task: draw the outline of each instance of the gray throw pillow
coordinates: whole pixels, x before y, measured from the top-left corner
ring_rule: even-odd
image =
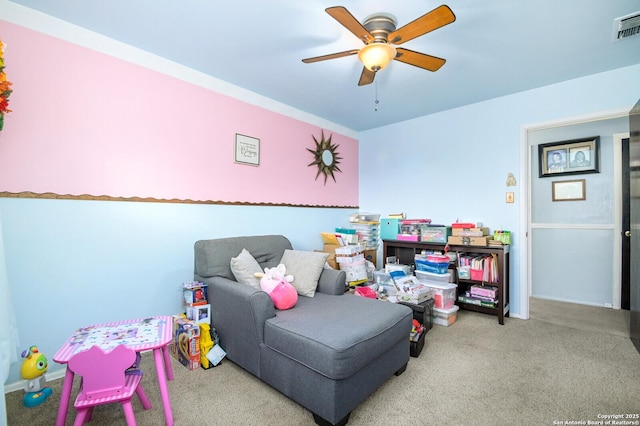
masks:
[[[330,253],[305,251],[300,251],[285,249],[283,256],[280,263],[286,266],[286,273],[293,276],[293,282],[291,283],[296,289],[299,295],[310,297],[314,296],[318,283],[319,278],[328,257]]]
[[[258,263],[248,250],[243,248],[237,257],[232,258],[230,262],[230,268],[235,277],[237,282],[251,286],[260,289],[260,279],[255,276],[255,273],[260,273],[264,272]]]

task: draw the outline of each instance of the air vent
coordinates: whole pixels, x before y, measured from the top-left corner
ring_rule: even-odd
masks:
[[[612,42],[616,42],[621,40],[630,38],[640,36],[640,12],[636,12],[619,18],[614,19],[613,26]]]

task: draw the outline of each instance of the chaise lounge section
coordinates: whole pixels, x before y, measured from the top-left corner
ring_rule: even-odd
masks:
[[[227,358],[285,395],[311,411],[317,424],[346,424],[352,410],[394,374],[398,375],[405,370],[410,354],[409,334],[412,326],[412,310],[406,306],[345,294],[345,272],[328,269],[322,269],[313,297],[299,296],[294,308],[287,310],[276,310],[270,297],[260,289],[237,282],[231,267],[231,261],[245,249],[253,256],[262,269],[275,267],[279,264],[286,250],[293,250],[290,241],[280,234],[201,240],[195,243],[194,279],[208,284],[209,299],[212,306],[212,325],[218,332],[221,347],[227,352]]]

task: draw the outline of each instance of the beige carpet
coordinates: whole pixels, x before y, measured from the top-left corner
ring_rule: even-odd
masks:
[[[552,425],[554,421],[597,421],[600,414],[640,413],[640,357],[628,337],[622,336],[623,320],[616,319],[598,326],[603,309],[577,306],[566,307],[577,311],[572,319],[557,313],[557,319],[551,318],[558,302],[532,301],[532,319],[525,321],[508,317],[501,327],[496,317],[465,311],[459,313],[458,321],[449,327],[435,326],[427,335],[426,345],[420,357],[411,359],[405,373],[398,377],[393,377],[353,411],[349,425]],[[314,425],[309,412],[225,359],[215,369],[190,371],[174,361],[173,366],[176,378],[169,386],[176,425]],[[21,405],[22,391],[6,395],[9,425],[54,425],[62,380],[50,382],[55,394],[42,406],[29,409]],[[164,424],[152,359],[149,354],[144,354],[143,367],[147,373],[143,382],[154,408],[145,412],[137,401],[134,406],[139,426]],[[120,407],[96,410],[91,426],[125,424]],[[75,415],[71,407],[66,424],[71,424]],[[589,325],[588,318],[597,324]]]
[[[628,310],[617,310],[606,308],[569,303],[537,298],[530,298],[530,318],[533,319],[566,326],[571,328],[588,331],[612,334],[624,337],[630,337],[629,329],[630,319]]]

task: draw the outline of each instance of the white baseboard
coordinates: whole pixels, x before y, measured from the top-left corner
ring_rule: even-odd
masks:
[[[45,376],[48,382],[64,378],[66,372],[66,368],[62,368],[55,371],[51,373],[47,373]],[[24,381],[19,381],[9,384],[5,384],[4,389],[5,394],[16,391],[24,389]]]

